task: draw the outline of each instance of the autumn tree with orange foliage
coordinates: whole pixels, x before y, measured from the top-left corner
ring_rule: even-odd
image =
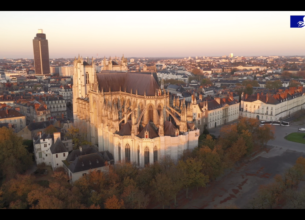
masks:
[[[147,195],[145,195],[144,191],[140,190],[137,186],[135,181],[132,179],[128,177],[126,177],[123,182],[123,185],[124,189],[122,194],[122,198],[124,202],[125,206],[125,208],[130,209],[145,209],[147,206],[149,202],[149,196]]]
[[[52,175],[52,179],[49,184],[49,188],[42,187],[40,186],[28,193],[27,200],[32,209],[73,209],[86,208],[86,206],[82,205],[79,198],[77,194],[73,193],[73,187],[68,181],[68,176],[63,172],[54,172]]]
[[[198,149],[197,155],[199,160],[202,161],[203,167],[202,166],[202,171],[204,175],[208,176],[208,177],[210,181],[214,180],[220,175],[223,173],[224,167],[220,156],[217,152],[215,147],[213,151],[208,147],[206,146],[201,147],[203,148]]]
[[[203,165],[202,161],[193,158],[189,158],[185,161],[181,160],[178,163],[178,170],[180,170],[181,174],[180,176],[180,180],[182,184],[186,189],[186,197],[188,197],[188,189],[194,187],[204,187],[208,182],[208,176],[207,176],[202,173]]]
[[[103,173],[96,170],[92,170],[94,171],[90,171],[88,175],[86,175],[74,182],[74,187],[77,189],[74,189],[75,193],[80,197],[81,203],[87,206],[91,206],[94,205],[99,206],[103,206],[103,204],[105,200],[103,190],[104,190],[105,182],[105,177]]]
[[[1,188],[2,194],[3,203],[4,207],[11,208],[28,208],[27,197],[29,192],[30,192],[40,186],[34,182],[34,180],[33,176],[28,175],[18,175],[14,178],[3,184]]]
[[[114,194],[112,197],[107,199],[104,206],[105,206],[106,209],[124,209],[124,201],[122,200],[118,200],[116,196]]]
[[[164,173],[160,173],[156,175],[156,176],[152,181],[150,185],[151,185],[151,194],[160,205],[161,203],[163,210],[164,208],[164,206],[169,204],[170,201],[173,197],[173,189],[172,187],[173,183],[169,177]]]
[[[52,124],[50,125],[44,129],[44,133],[49,134],[53,134],[53,133],[58,131],[57,128],[55,128]]]
[[[299,183],[303,178],[305,174],[305,158],[299,157],[297,160],[295,165],[291,167],[285,172],[283,176],[281,175],[276,175],[274,178],[274,182],[266,185],[261,185],[259,189],[257,194],[250,203],[251,208],[259,208],[266,209],[283,207],[290,208],[304,208],[305,202],[305,190],[298,192],[296,190]]]
[[[21,173],[27,170],[33,163],[32,158],[32,154],[29,153],[26,148],[23,144],[23,139],[13,132],[13,130],[5,127],[1,127],[0,130],[0,172],[5,176],[6,180],[13,178],[16,174]]]

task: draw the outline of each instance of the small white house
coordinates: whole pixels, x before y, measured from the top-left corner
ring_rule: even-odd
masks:
[[[34,146],[34,151],[35,159],[37,164],[46,163],[44,164],[52,166],[53,170],[64,165],[62,161],[66,159],[68,155],[68,150],[65,143],[62,142],[61,137],[61,132],[56,132],[55,131],[53,135],[49,134],[43,134],[42,136],[40,131],[37,138],[33,140]]]
[[[110,167],[106,164],[110,164],[113,160],[113,156],[108,151],[98,152],[98,149],[94,146],[82,146],[78,149],[72,151],[63,163],[64,163],[64,168],[66,171],[70,179],[70,183],[73,183],[83,176],[87,175],[91,171],[96,170],[100,172],[108,172]]]

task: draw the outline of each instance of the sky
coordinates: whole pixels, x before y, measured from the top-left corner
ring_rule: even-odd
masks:
[[[124,53],[124,57],[178,57],[201,56],[223,56],[232,53],[236,56],[258,56],[279,55],[284,56],[305,55],[305,28],[290,28],[290,15],[305,15],[305,11],[255,12],[247,11],[243,12],[225,11],[159,12],[146,11],[142,12],[107,12],[103,11],[77,12],[59,12],[55,11],[33,12],[2,12],[0,14],[0,58],[24,58],[33,59],[33,46],[32,41],[39,29],[43,29],[49,44],[49,58],[71,58],[76,56],[101,58],[102,57],[116,56],[121,57]]]

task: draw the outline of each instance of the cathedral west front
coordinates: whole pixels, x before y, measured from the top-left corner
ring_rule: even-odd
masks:
[[[140,72],[139,73],[110,70],[104,70],[99,73],[96,73],[93,59],[91,63],[79,57],[74,60],[73,91],[73,112],[74,122],[82,123],[86,127],[88,140],[93,144],[98,146],[99,151],[107,150],[113,154],[115,163],[122,161],[133,163],[141,167],[156,162],[165,156],[168,156],[176,162],[185,150],[191,150],[198,146],[198,139],[201,132],[192,121],[188,121],[188,114],[185,100],[173,105],[169,94],[159,85],[156,74]]]

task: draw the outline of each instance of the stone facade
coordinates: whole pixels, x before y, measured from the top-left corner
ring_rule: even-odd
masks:
[[[240,116],[244,117],[253,118],[257,118],[260,120],[276,121],[284,119],[286,117],[288,117],[297,111],[305,108],[305,98],[302,85],[298,88],[292,87],[284,90],[280,90],[275,94],[271,94],[257,93],[250,96],[246,95],[242,95],[240,114]]]
[[[191,150],[198,146],[199,130],[187,121],[186,108],[185,102],[182,102],[181,108],[177,109],[170,105],[170,95],[165,90],[161,90],[157,81],[157,76],[150,73],[138,73],[102,71],[101,73],[96,74],[94,70],[94,64],[89,64],[80,58],[74,60],[73,93],[73,112],[74,122],[80,122],[86,127],[88,134],[88,139],[93,144],[98,146],[99,151],[109,151],[114,157],[115,162],[126,160],[142,167],[147,164],[151,164],[165,156],[169,156],[176,161],[182,154],[184,150],[189,149]]]

